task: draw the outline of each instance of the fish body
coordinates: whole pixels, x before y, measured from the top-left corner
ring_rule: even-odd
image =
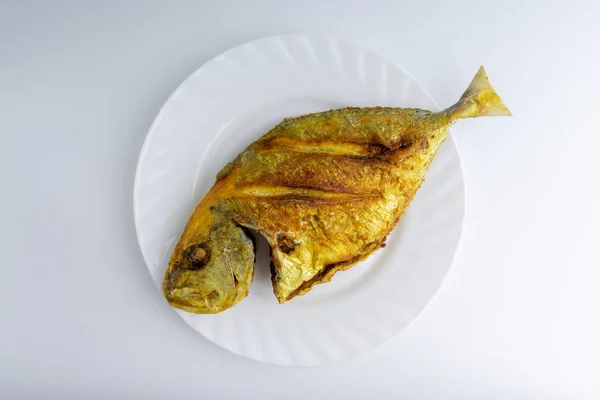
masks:
[[[467,90],[456,104],[440,112],[406,108],[344,108],[286,119],[249,146],[218,174],[214,185],[195,208],[173,253],[163,284],[164,295],[172,306],[195,313],[216,313],[231,307],[246,296],[253,276],[254,256],[253,232],[265,237],[271,248],[271,267],[274,292],[280,304],[306,292],[316,285],[329,281],[337,271],[348,269],[385,245],[385,239],[405,212],[421,184],[428,168],[452,123],[463,118],[491,115],[510,115],[481,68]]]

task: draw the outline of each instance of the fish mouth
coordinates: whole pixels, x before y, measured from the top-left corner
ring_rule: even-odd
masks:
[[[232,303],[235,296],[235,291],[228,290],[211,281],[211,275],[203,270],[195,269],[195,266],[176,264],[171,267],[163,283],[163,292],[170,305],[186,311],[201,314],[211,314],[219,312],[228,307],[227,303]]]
[[[170,305],[186,311],[201,314],[213,314],[222,311],[221,300],[221,294],[216,289],[208,293],[200,291],[195,288],[183,287],[185,288],[175,288],[165,292],[165,296]]]

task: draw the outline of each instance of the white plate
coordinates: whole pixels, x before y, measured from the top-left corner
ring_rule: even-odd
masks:
[[[235,47],[205,64],[182,83],[163,106],[148,134],[140,155],[134,190],[134,214],[139,243],[148,268],[159,289],[172,251],[194,206],[211,186],[218,171],[248,145],[287,116],[350,106],[382,106],[415,107],[437,110],[436,104],[416,82],[392,64],[373,53],[342,41],[293,35],[264,38]],[[308,294],[283,305],[278,304],[272,292],[266,242],[258,240],[255,275],[248,297],[231,309],[217,315],[198,315],[175,310],[191,327],[215,343],[236,354],[263,362],[284,365],[317,365],[339,361],[369,350],[404,329],[423,309],[439,287],[451,264],[461,234],[464,211],[464,183],[457,149],[451,135],[441,148],[427,175],[426,180],[403,219],[387,240],[387,247],[348,271],[338,273],[330,283],[317,286]]]

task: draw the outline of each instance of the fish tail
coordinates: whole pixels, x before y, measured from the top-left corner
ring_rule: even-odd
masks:
[[[467,89],[456,104],[443,111],[449,115],[451,123],[464,118],[471,118],[485,116],[512,116],[511,112],[505,105],[490,83],[487,75],[482,65]]]

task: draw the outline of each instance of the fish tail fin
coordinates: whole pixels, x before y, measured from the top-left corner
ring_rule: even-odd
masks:
[[[451,122],[454,122],[460,119],[487,116],[509,116],[513,115],[503,102],[490,83],[484,68],[481,66],[467,89],[460,98],[458,102],[444,111],[449,115]]]

